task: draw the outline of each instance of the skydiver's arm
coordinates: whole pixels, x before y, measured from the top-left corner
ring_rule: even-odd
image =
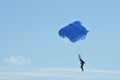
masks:
[[[81,56],[79,54],[79,60],[81,60]]]

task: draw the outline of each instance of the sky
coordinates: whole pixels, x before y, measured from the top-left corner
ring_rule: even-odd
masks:
[[[120,53],[120,35],[119,37],[120,31],[120,9],[120,0],[0,0],[0,80],[57,80],[97,80],[120,80],[120,63],[119,65],[120,57],[119,59]],[[82,23],[89,31],[85,39],[81,41],[77,41],[76,43],[72,43],[69,39],[65,38],[61,38],[58,33],[61,28],[77,20],[81,21]],[[83,72],[81,71],[78,56],[80,53],[85,63],[85,67],[84,65],[85,71]]]

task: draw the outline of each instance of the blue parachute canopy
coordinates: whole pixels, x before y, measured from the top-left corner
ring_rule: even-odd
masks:
[[[62,38],[67,37],[70,41],[75,42],[76,42],[76,41],[85,39],[86,36],[89,31],[83,26],[82,26],[80,21],[76,21],[72,23],[71,23],[68,25],[60,29],[58,33],[59,33],[59,36],[64,37]]]

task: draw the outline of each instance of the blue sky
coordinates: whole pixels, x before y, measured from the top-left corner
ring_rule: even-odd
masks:
[[[119,80],[120,70],[120,63],[119,65],[120,57],[119,59],[120,53],[120,42],[119,44],[120,38],[119,36],[120,32],[120,17],[120,13],[119,8],[120,10],[119,0],[80,0],[0,0],[0,79],[3,80],[60,80],[81,80],[79,79],[86,80]],[[70,42],[67,38],[63,38],[59,37],[58,33],[59,29],[67,25],[72,22],[77,20],[81,21],[84,26],[90,31],[87,36],[85,40],[79,41],[75,43]],[[86,63],[85,68],[86,71],[83,74],[79,68],[78,54],[81,54]]]

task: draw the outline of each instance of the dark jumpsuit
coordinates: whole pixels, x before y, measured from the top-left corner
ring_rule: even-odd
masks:
[[[83,71],[84,71],[83,67],[85,63],[80,57],[80,62],[81,66],[80,66],[82,70]]]

